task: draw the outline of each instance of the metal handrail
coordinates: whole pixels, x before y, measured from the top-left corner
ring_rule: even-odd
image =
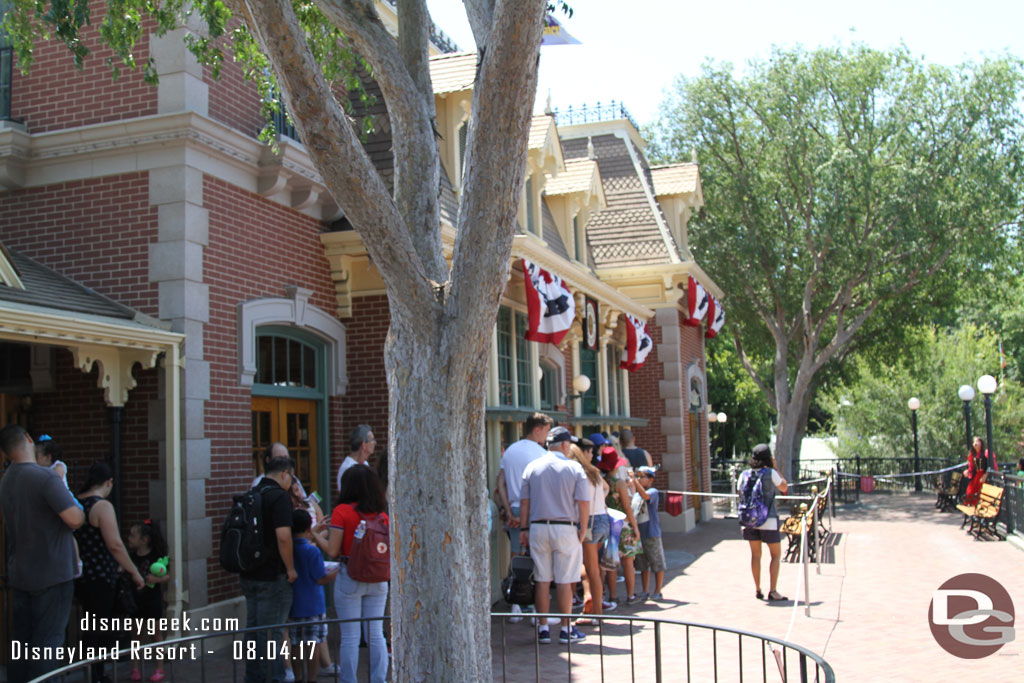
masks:
[[[693,680],[690,640],[693,629],[710,632],[714,645],[712,649],[714,680],[718,681],[719,651],[727,648],[723,634],[736,637],[741,680],[756,680],[756,675],[743,679],[744,639],[760,642],[761,654],[760,662],[761,680],[768,682],[769,662],[775,662],[785,680],[822,683],[832,683],[836,680],[833,670],[823,658],[806,648],[780,639],[746,630],[686,621],[622,615],[588,615],[598,623],[597,637],[599,642],[601,681],[605,680],[604,626],[606,622],[627,622],[630,627],[630,665],[634,681],[636,677],[636,661],[633,655],[634,624],[651,624],[654,632],[655,681],[662,682],[663,629],[668,628],[681,628],[685,630],[687,680]],[[225,680],[224,676],[210,677],[208,661],[223,660],[224,654],[201,645],[206,641],[229,638],[232,642],[245,641],[245,634],[284,629],[295,624],[285,623],[182,637],[139,646],[138,650],[186,648],[198,654],[199,672],[191,671],[189,679],[204,682],[211,680]],[[37,683],[80,671],[85,673],[85,680],[91,681],[91,666],[103,660],[96,658],[75,662],[48,673],[30,682]],[[494,611],[490,617],[501,620],[501,636],[502,680],[507,680],[507,655],[509,650],[505,625],[510,618],[524,615]],[[390,615],[356,619],[329,619],[309,623],[330,624],[377,621],[390,622]],[[537,639],[533,638],[537,681],[553,679],[549,672],[541,679],[540,652]],[[118,650],[118,658],[113,661],[113,679],[118,679],[118,667],[122,656],[133,654],[133,647]],[[230,681],[238,680],[239,660],[234,657],[232,644]],[[576,618],[580,616],[554,613],[530,614],[537,619],[558,618]],[[566,665],[567,679],[572,679],[573,644],[569,643]],[[174,660],[165,661],[170,679],[175,677]],[[592,652],[579,653],[578,644],[576,658],[595,656]],[[679,680],[678,672],[673,672],[670,679]],[[674,639],[673,644],[678,648],[682,645]],[[789,670],[795,667],[792,677]]]

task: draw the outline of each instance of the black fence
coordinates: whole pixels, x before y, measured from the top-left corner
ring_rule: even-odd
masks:
[[[846,503],[859,501],[862,484],[861,477],[872,477],[873,490],[890,492],[914,490],[917,477],[911,475],[917,471],[933,473],[920,476],[923,490],[935,492],[939,486],[949,482],[950,472],[937,472],[956,464],[956,460],[930,457],[922,457],[915,461],[914,457],[870,458],[801,459],[798,464],[799,480],[805,480],[823,476],[831,467],[836,469],[836,479],[833,498],[834,502]],[[921,470],[915,469],[918,464]]]
[[[492,656],[493,678],[497,681],[541,681],[570,680],[586,672],[586,680],[720,681],[789,681],[834,683],[835,673],[826,661],[806,648],[772,637],[743,630],[671,620],[611,615],[586,615],[595,621],[585,642],[541,646],[531,625],[511,626],[510,619],[523,618],[522,614],[492,613]],[[182,659],[166,659],[164,667],[168,680],[209,681],[238,681],[244,678],[245,662],[251,650],[252,634],[288,627],[283,625],[205,634],[144,645],[133,653],[131,648],[121,649],[116,659],[107,663],[105,674],[119,681],[130,667],[131,654],[181,653]],[[62,667],[34,681],[55,680],[93,683],[92,659]],[[357,680],[370,680],[370,652],[363,651]],[[348,620],[335,619],[318,622],[329,626],[351,622],[390,621],[388,616],[379,618]],[[299,671],[305,680],[316,680],[315,663]],[[280,644],[267,637],[267,648],[273,647],[275,656],[280,656]],[[532,618],[543,619],[577,615],[539,614]],[[143,665],[142,678],[148,680],[152,665]],[[267,673],[270,681],[272,661],[266,661]],[[335,670],[332,680],[338,681],[341,675]],[[559,627],[551,626],[553,636]]]
[[[1004,533],[1024,533],[1024,478],[1007,472],[990,471],[986,482],[1003,488],[1002,500],[999,515],[997,519],[997,526],[1001,524],[1004,528],[1000,530]]]

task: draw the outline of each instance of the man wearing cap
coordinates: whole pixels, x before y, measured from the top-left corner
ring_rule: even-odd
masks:
[[[524,553],[518,534],[520,511],[520,495],[523,473],[528,465],[546,453],[545,443],[554,421],[543,413],[535,412],[523,424],[523,438],[507,447],[501,458],[496,486],[498,498],[509,535],[512,556]]]
[[[527,466],[522,476],[520,527],[520,543],[529,546],[534,562],[535,604],[539,613],[547,613],[550,605],[550,585],[553,580],[556,585],[557,612],[567,614],[571,612],[573,584],[580,580],[583,560],[582,545],[589,517],[590,497],[586,475],[580,464],[566,457],[575,438],[565,427],[554,427],[548,435],[548,452]],[[583,641],[585,637],[563,617],[559,642],[564,643]],[[547,624],[541,624],[538,631],[538,643],[549,643],[551,639]]]

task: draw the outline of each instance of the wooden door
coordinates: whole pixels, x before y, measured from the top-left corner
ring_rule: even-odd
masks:
[[[279,441],[285,444],[297,467],[296,474],[307,491],[315,490],[318,477],[318,462],[316,416],[316,401],[304,399],[289,399],[254,396],[252,400],[252,451],[256,472],[262,472],[262,453],[271,442]]]

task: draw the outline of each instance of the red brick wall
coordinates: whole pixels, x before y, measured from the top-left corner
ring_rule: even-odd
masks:
[[[102,43],[98,30],[104,16],[106,3],[95,1],[91,3],[92,24],[81,32],[83,43],[92,51],[85,57],[83,69],[76,69],[71,53],[60,40],[53,39],[36,41],[33,64],[28,75],[23,75],[16,64],[13,75],[11,116],[15,119],[23,119],[30,134],[157,114],[157,88],[143,82],[141,70],[149,59],[149,21],[143,29],[143,36],[135,47],[135,58],[138,68],[133,71],[122,65],[120,76],[115,82],[106,61],[115,53]]]
[[[237,333],[237,304],[251,299],[285,297],[285,286],[295,285],[313,290],[309,303],[330,312],[335,306],[333,283],[318,235],[321,227],[318,221],[208,175],[204,179],[204,202],[209,211],[209,243],[204,256],[204,277],[210,288],[210,322],[204,326],[205,355],[211,366],[211,396],[206,405],[206,434],[211,440],[211,477],[207,484],[207,512],[214,526],[214,552],[209,564],[209,598],[211,602],[238,594],[237,578],[222,571],[216,559],[219,550],[216,530],[228,509],[231,495],[246,488],[254,475],[251,453],[251,389],[239,385],[239,357]],[[334,459],[340,462],[339,453],[347,453],[347,447],[339,437],[337,399],[329,402],[330,448]]]
[[[646,361],[640,369],[629,374],[630,409],[632,417],[640,417],[649,419],[647,427],[632,427],[637,447],[643,448],[650,453],[655,464],[660,464],[667,449],[667,440],[661,429],[661,421],[665,414],[665,403],[659,392],[659,383],[664,376],[663,364],[659,359],[659,346],[662,342],[662,330],[653,318],[648,321],[647,330],[653,340],[653,348]],[[667,474],[659,471],[654,484],[659,488],[668,488]]]
[[[90,373],[83,373],[74,366],[72,354],[66,349],[56,349],[55,391],[34,393],[30,427],[33,437],[49,434],[63,450],[62,460],[68,465],[68,484],[76,495],[86,479],[91,464],[97,460],[110,461],[112,432],[109,409],[105,403],[103,390],[97,387],[98,370],[95,366]],[[148,438],[148,403],[157,397],[159,369],[143,370],[137,366],[134,375],[139,385],[129,392],[129,399],[125,405],[121,429],[122,485],[121,497],[123,507],[118,520],[123,531],[131,524],[153,516],[163,518],[163,511],[150,511],[148,482],[159,475],[158,444]]]
[[[209,68],[204,69],[204,80],[209,86],[209,113],[210,117],[246,135],[256,137],[265,124],[260,109],[260,99],[254,83],[245,80],[241,65],[228,56],[223,63],[218,80],[214,79]]]
[[[139,311],[154,316],[158,314],[157,285],[148,279],[148,245],[157,239],[157,210],[148,202],[148,173],[135,173],[12,191],[0,194],[0,237],[6,245],[74,280]]]
[[[679,321],[681,332],[681,343],[682,359],[684,371],[693,361],[697,362],[706,380],[706,360],[703,354],[703,336],[705,332],[705,326],[695,327],[688,326],[682,323],[688,317],[680,310]],[[703,421],[700,426],[701,452],[701,459],[703,464],[702,485],[706,490],[710,485],[710,461],[709,444],[707,436],[708,423],[705,412],[701,417]],[[688,446],[686,463],[687,471],[691,471],[692,465],[692,450]],[[690,431],[687,421],[686,432],[687,445],[691,444],[693,436]],[[684,386],[684,397],[686,392]]]
[[[378,459],[385,454],[388,441],[388,392],[384,361],[384,345],[390,321],[387,297],[383,295],[353,298],[353,316],[341,320],[346,326],[347,341],[348,390],[341,400],[341,439],[332,451],[331,472],[335,474],[341,462],[349,452],[348,438],[351,430],[360,424],[368,424],[373,430],[376,440],[376,450],[370,461],[371,466],[376,467]]]

